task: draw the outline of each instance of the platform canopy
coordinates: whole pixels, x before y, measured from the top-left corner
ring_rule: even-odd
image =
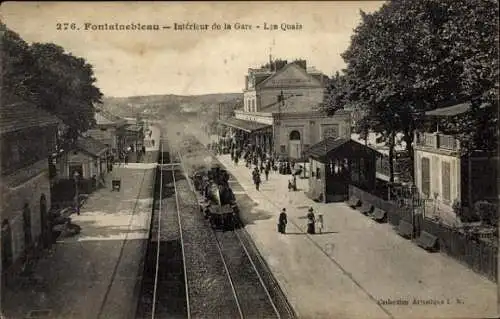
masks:
[[[330,158],[338,156],[350,157],[374,155],[376,151],[351,139],[341,138],[329,137],[311,146],[309,149],[305,150],[304,155],[307,157],[313,158],[322,162],[326,161],[329,157]]]
[[[271,127],[271,125],[267,124],[239,119],[233,117],[223,120],[218,120],[218,123],[238,129],[249,133],[262,130]]]

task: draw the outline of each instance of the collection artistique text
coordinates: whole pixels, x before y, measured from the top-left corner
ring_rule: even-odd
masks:
[[[447,305],[454,303],[463,304],[463,301],[459,299],[454,300],[448,299],[424,299],[410,298],[406,299],[402,298],[397,298],[399,299],[379,299],[377,304],[384,305],[438,305],[442,305],[449,304]]]

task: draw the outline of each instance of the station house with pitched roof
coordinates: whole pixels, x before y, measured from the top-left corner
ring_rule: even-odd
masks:
[[[280,67],[271,61],[266,68],[250,69],[245,77],[245,87],[243,91],[243,105],[234,111],[234,117],[219,120],[219,123],[228,128],[232,143],[241,146],[251,144],[261,148],[264,152],[293,159],[303,159],[304,151],[312,145],[328,137],[339,137],[350,138],[350,111],[341,110],[331,117],[327,117],[320,109],[328,79],[326,75],[314,68],[308,68],[306,60],[298,60],[292,63],[285,64]]]

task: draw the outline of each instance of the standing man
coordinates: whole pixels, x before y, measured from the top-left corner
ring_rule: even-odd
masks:
[[[266,181],[268,181],[269,174],[270,168],[267,164],[265,168],[265,173]]]
[[[256,168],[253,173],[253,177],[254,183],[256,187],[256,190],[259,191],[259,187],[261,182],[260,173],[258,169]]]
[[[279,216],[278,227],[278,232],[285,234],[286,232],[287,218],[286,209],[284,208],[283,207],[282,211]]]

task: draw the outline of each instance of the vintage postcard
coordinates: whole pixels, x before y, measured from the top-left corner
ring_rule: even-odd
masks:
[[[0,140],[1,144],[0,210],[1,228],[1,318],[141,319],[148,318],[498,318],[498,233],[499,177],[498,173],[499,7],[495,0],[391,0],[387,1],[356,1],[66,2],[3,2],[0,8],[1,24]]]

